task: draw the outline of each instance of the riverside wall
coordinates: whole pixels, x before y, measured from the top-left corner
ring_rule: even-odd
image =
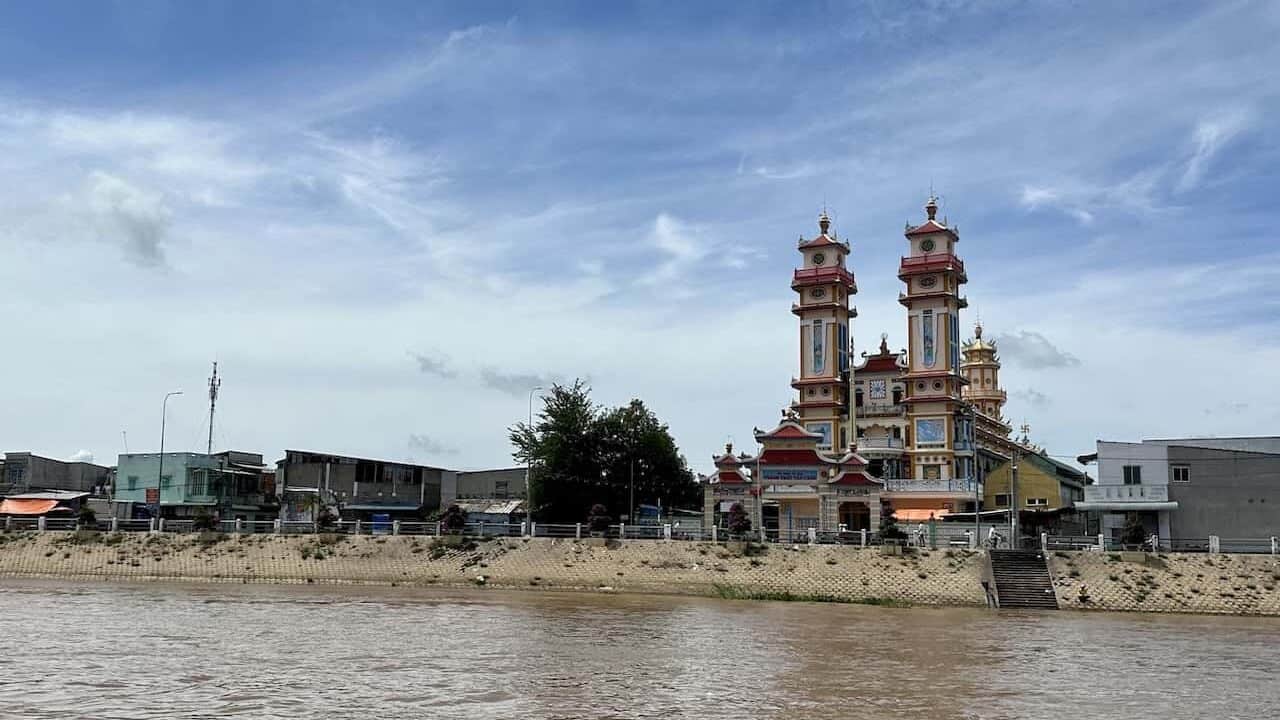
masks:
[[[0,577],[34,577],[113,581],[184,581],[188,582],[362,584],[430,587],[482,586],[507,588],[688,595],[751,599],[806,600],[920,606],[984,606],[988,562],[982,553],[964,550],[928,550],[904,556],[885,556],[880,549],[832,545],[769,545],[763,554],[723,544],[645,540],[611,541],[506,538],[455,542],[412,536],[354,536],[45,533],[0,533]],[[1272,556],[1183,554],[1150,555],[1090,552],[1051,552],[1046,555],[1060,606],[1064,609],[1264,615],[1280,616],[1280,560]]]
[[[591,540],[501,538],[453,545],[428,537],[225,535],[217,539],[191,534],[130,534],[86,536],[68,532],[0,534],[0,577],[50,577],[105,580],[373,584],[409,586],[468,586],[714,596],[737,598],[815,600],[900,605],[986,605],[980,579],[985,562],[979,552],[935,551],[905,557],[883,556],[879,550],[824,545],[770,546],[762,555],[751,555],[723,544],[637,540],[604,544]]]

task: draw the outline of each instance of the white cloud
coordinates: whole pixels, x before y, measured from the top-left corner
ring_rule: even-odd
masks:
[[[105,172],[96,172],[91,175],[88,196],[90,208],[97,218],[97,227],[103,235],[121,243],[131,259],[145,266],[163,265],[165,261],[164,241],[171,223],[171,212],[159,194],[145,191]]]
[[[1242,110],[1236,110],[1199,122],[1193,134],[1194,148],[1177,186],[1178,191],[1185,191],[1193,188],[1200,184],[1211,162],[1217,153],[1234,138],[1249,128],[1252,123],[1252,114]]]

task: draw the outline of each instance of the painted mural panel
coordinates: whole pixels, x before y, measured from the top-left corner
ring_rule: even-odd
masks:
[[[922,312],[922,334],[923,356],[923,366],[932,368],[936,362],[935,327],[933,310],[926,310]]]
[[[810,432],[822,435],[822,440],[818,441],[817,448],[831,450],[832,430],[832,422],[816,422],[814,423],[806,423],[805,428]]]
[[[927,444],[940,445],[945,444],[945,421],[940,418],[916,419],[916,438],[917,444],[923,445]]]
[[[815,319],[813,323],[811,336],[812,354],[812,366],[815,374],[823,374],[825,371],[825,333],[822,319]]]

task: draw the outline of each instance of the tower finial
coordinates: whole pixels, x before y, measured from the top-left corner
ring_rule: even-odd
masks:
[[[926,212],[929,220],[935,220],[936,214],[938,208],[937,199],[931,192],[925,207]]]
[[[822,235],[827,236],[830,225],[830,219],[826,211],[824,205],[824,209],[820,215],[819,220],[819,227]]]
[[[983,327],[980,318],[975,325],[974,331],[976,339],[981,339],[982,337]]]

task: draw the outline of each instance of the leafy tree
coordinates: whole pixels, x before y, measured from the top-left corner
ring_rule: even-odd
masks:
[[[460,533],[465,527],[467,517],[467,513],[457,504],[452,504],[441,514],[439,522],[443,531],[452,534]]]
[[[86,502],[81,505],[78,515],[78,527],[85,529],[96,529],[96,521],[97,523],[96,513],[90,505]]]
[[[752,522],[745,509],[741,503],[734,503],[729,510],[727,521],[727,528],[731,534],[740,536],[750,532],[752,528]]]
[[[542,522],[576,522],[595,504],[624,509],[643,504],[660,504],[665,507],[698,506],[702,495],[668,428],[638,399],[621,408],[601,409],[590,400],[590,388],[580,379],[569,385],[556,384],[543,399],[543,408],[532,426],[520,422],[509,431],[516,460],[531,466],[529,514]]]
[[[333,510],[329,506],[325,505],[320,508],[319,513],[316,518],[316,523],[319,528],[327,530],[331,530],[336,524],[338,519]]]
[[[589,529],[593,533],[604,533],[608,531],[613,519],[609,514],[605,505],[597,503],[591,507],[587,520]]]
[[[906,533],[897,524],[896,518],[893,513],[892,507],[886,504],[883,507],[880,535],[882,539],[891,540],[902,540],[907,537]]]
[[[193,517],[192,526],[193,530],[202,531],[211,531],[215,530],[217,526],[217,522],[213,516],[207,509],[201,508]]]

